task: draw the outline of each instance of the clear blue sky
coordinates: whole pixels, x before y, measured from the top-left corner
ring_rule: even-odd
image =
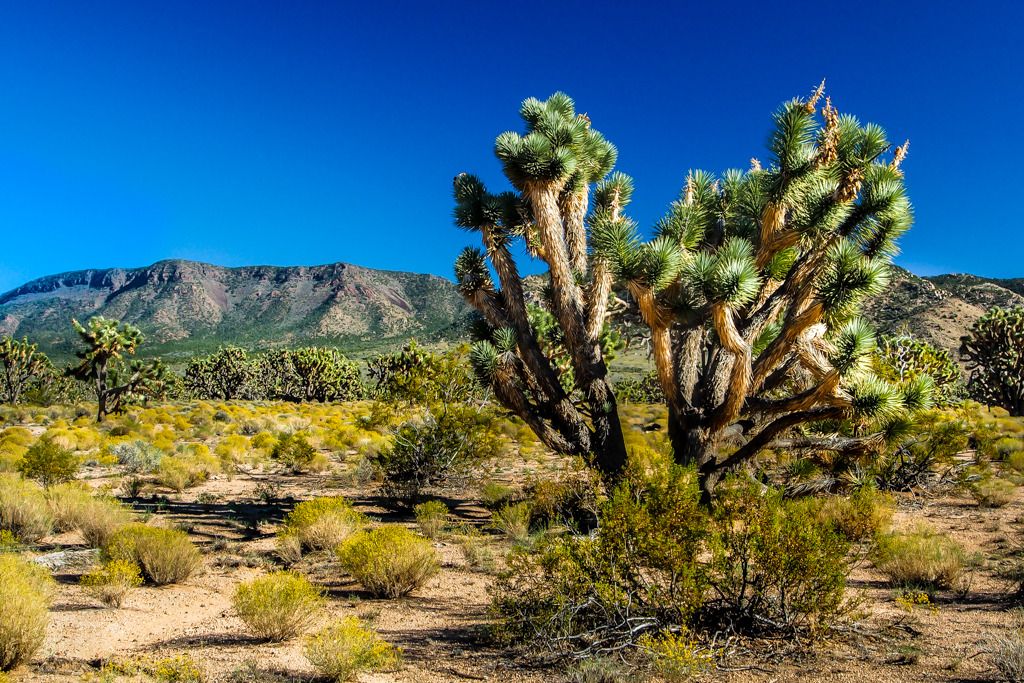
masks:
[[[387,2],[129,1],[121,3],[0,0],[0,292],[40,275],[88,267],[135,266],[174,256],[228,265],[344,262],[450,276],[452,260],[472,237],[451,226],[450,179],[460,171],[475,171],[496,187],[501,178],[491,147],[496,133],[519,126],[516,110],[521,99],[564,89],[620,149],[619,167],[638,181],[632,214],[644,225],[652,224],[678,192],[687,169],[745,167],[750,156],[762,156],[771,111],[786,98],[807,93],[825,75],[837,107],[884,125],[894,141],[912,140],[906,172],[917,224],[904,241],[900,263],[922,274],[964,270],[990,276],[1024,276],[1020,195],[1024,182],[1024,49],[1020,45],[1024,13],[1019,3],[886,2],[732,3]]]

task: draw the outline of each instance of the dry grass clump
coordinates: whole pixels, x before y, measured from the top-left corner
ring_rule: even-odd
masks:
[[[292,572],[278,571],[237,586],[233,599],[233,605],[239,616],[257,637],[276,642],[287,640],[300,634],[317,618],[324,604],[322,594],[305,578]]]
[[[103,546],[111,534],[131,521],[131,512],[114,499],[94,496],[91,488],[80,482],[69,482],[52,487],[46,491],[47,502],[55,522],[54,526],[59,531],[79,530],[89,547],[99,548]]]
[[[941,588],[960,590],[963,586],[968,559],[962,547],[947,535],[923,527],[910,532],[889,534],[880,537],[875,553],[874,562],[877,568],[888,577],[893,584],[903,587],[913,587],[930,590]]]
[[[429,538],[436,538],[443,530],[447,522],[449,511],[447,506],[442,501],[428,501],[415,506],[414,511],[417,524],[422,533]]]
[[[43,489],[35,483],[24,480],[16,474],[0,474],[0,529],[8,530],[21,540],[27,542],[35,542],[52,532],[53,520]]]
[[[1013,501],[1016,494],[1016,486],[1011,482],[998,477],[986,477],[976,482],[971,488],[971,493],[978,503],[979,507],[986,508],[996,508],[1003,507]]]
[[[133,522],[113,533],[103,547],[103,556],[109,560],[127,560],[137,565],[146,579],[156,585],[179,583],[190,577],[201,565],[201,557],[198,550],[189,539],[187,534],[178,530],[155,527]]]
[[[134,589],[142,585],[143,581],[139,568],[135,563],[124,559],[110,561],[98,568],[82,576],[80,583],[90,595],[105,605],[112,607],[119,608],[129,593]]]
[[[190,655],[178,655],[164,658],[135,657],[110,661],[105,664],[100,672],[101,680],[108,681],[120,676],[126,677],[133,681],[146,681],[151,680],[163,683],[206,683],[207,676],[197,662]]]
[[[285,519],[283,534],[289,534],[297,538],[302,548],[310,550],[328,550],[336,547],[354,533],[365,527],[367,523],[366,516],[354,509],[349,501],[342,497],[321,497],[299,503]]]
[[[368,590],[378,596],[394,598],[405,595],[419,587],[435,574],[438,567],[436,554],[430,542],[416,535],[404,527],[388,525],[354,535],[338,547],[337,556],[343,568]]]
[[[304,653],[307,659],[321,675],[339,683],[351,680],[356,674],[366,671],[386,671],[395,669],[401,661],[401,651],[385,641],[372,630],[364,626],[354,617],[347,617],[332,624],[308,638],[305,644]]]
[[[1009,681],[1013,683],[1024,682],[1024,616],[1018,612],[1015,616],[1017,623],[1010,629],[993,638],[988,645],[987,652],[994,667],[999,673],[999,680]]]
[[[819,514],[822,521],[833,526],[850,541],[868,541],[887,531],[891,522],[894,510],[894,504],[891,497],[872,488],[865,487],[847,497],[829,496],[823,499]]]
[[[2,554],[0,558],[0,671],[9,671],[31,658],[42,645],[49,620],[49,604],[52,598],[53,582],[48,572],[37,565],[11,554]]]
[[[528,542],[530,538],[531,520],[532,516],[530,503],[521,502],[510,505],[505,505],[494,513],[491,522],[492,527],[500,531],[513,542],[519,544]]]

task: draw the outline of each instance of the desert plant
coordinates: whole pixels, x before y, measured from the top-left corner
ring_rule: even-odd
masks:
[[[73,325],[85,347],[76,354],[81,362],[69,371],[78,380],[92,382],[97,401],[97,422],[102,422],[108,413],[117,413],[122,411],[128,402],[138,397],[157,396],[163,393],[167,376],[162,364],[158,359],[146,364],[139,361],[125,363],[124,356],[134,354],[143,340],[142,332],[132,325],[94,316],[85,327],[73,319]]]
[[[0,672],[9,671],[32,657],[42,645],[49,620],[48,609],[52,594],[52,580],[48,573],[39,566],[11,554],[0,554]]]
[[[361,671],[386,671],[396,668],[401,660],[401,651],[380,638],[376,633],[364,626],[354,617],[347,617],[337,621],[309,637],[304,645],[304,653],[307,659],[321,675],[339,683],[350,680]]]
[[[442,501],[428,501],[415,506],[414,512],[418,527],[425,536],[429,538],[436,538],[444,528],[447,522],[449,513],[448,507]]]
[[[966,394],[960,367],[948,351],[936,347],[907,333],[894,336],[882,336],[878,348],[874,361],[874,369],[880,377],[897,384],[909,381],[919,375],[925,374],[931,378],[934,388],[932,396],[934,404],[939,407],[946,407],[960,402]]]
[[[388,525],[353,535],[338,547],[337,555],[343,569],[353,576],[362,586],[377,596],[395,598],[403,596],[419,587],[435,574],[438,567],[436,554],[430,542],[417,536],[403,527]]]
[[[297,349],[275,352],[267,359],[272,377],[273,388],[270,393],[272,397],[296,401],[348,401],[361,399],[364,393],[359,367],[334,348],[324,347],[305,347]]]
[[[836,529],[849,541],[870,541],[886,531],[892,518],[894,505],[892,499],[885,494],[878,492],[873,486],[866,486],[855,491],[848,496],[828,496],[822,501],[816,516],[819,521]]]
[[[701,171],[690,172],[681,197],[657,225],[653,242],[642,242],[635,224],[622,213],[634,188],[631,179],[617,172],[606,179],[617,153],[565,94],[524,101],[520,110],[527,133],[503,132],[494,148],[515,191],[491,195],[477,178],[464,174],[455,178],[456,224],[480,232],[486,252],[466,249],[455,263],[459,289],[492,329],[472,350],[477,371],[499,399],[556,452],[594,456],[598,468],[614,479],[626,465],[626,448],[599,341],[613,281],[624,286],[649,330],[659,381],[669,410],[668,431],[676,463],[695,465],[707,505],[721,476],[772,446],[792,428],[817,421],[853,417],[863,422],[882,422],[926,403],[930,386],[925,379],[897,385],[871,375],[869,364],[875,334],[856,315],[863,300],[884,288],[896,238],[911,225],[911,211],[900,168],[908,146],[897,147],[890,161],[882,158],[891,147],[880,127],[840,115],[827,98],[817,121],[823,85],[808,99],[789,100],[776,114],[770,145],[771,163],[717,177]],[[547,263],[550,281],[549,308],[558,321],[572,364],[579,400],[567,394],[553,362],[544,354],[528,317],[522,280],[511,254],[512,241],[521,237],[530,253]],[[865,430],[853,437],[809,436],[790,441],[789,448],[861,450],[875,435]],[[743,443],[722,457],[719,449],[728,434],[742,434]],[[501,284],[496,286],[487,265],[488,260]],[[594,204],[588,215],[592,183]]]
[[[207,678],[202,668],[190,655],[177,655],[162,658],[138,656],[125,659],[108,660],[103,666],[100,673],[104,681],[116,676],[127,676],[134,680],[152,680],[158,683],[206,683]]]
[[[52,439],[43,437],[30,447],[19,464],[18,470],[27,478],[36,480],[46,487],[73,480],[77,475],[80,465],[80,461],[77,455],[71,449],[63,447]]]
[[[962,547],[947,535],[939,533],[924,527],[911,531],[881,536],[873,558],[876,566],[896,586],[904,588],[917,588],[931,592],[940,588],[957,588],[961,586],[968,561],[968,557]]]
[[[332,550],[354,533],[365,527],[368,521],[364,515],[353,508],[349,501],[340,496],[317,498],[302,502],[295,506],[284,520],[284,533],[293,535],[304,549],[315,550]]]
[[[1012,502],[1016,494],[1017,487],[1011,482],[995,476],[988,476],[982,478],[971,485],[970,490],[981,508],[995,508],[1002,507]]]
[[[286,465],[295,471],[301,471],[310,466],[314,459],[316,452],[304,434],[298,433],[285,433],[280,435],[271,452],[271,457]]]
[[[136,440],[132,442],[115,444],[109,448],[110,453],[116,458],[119,464],[125,467],[126,471],[134,473],[149,473],[154,471],[159,465],[165,454],[163,450],[142,440]]]
[[[30,344],[26,338],[19,342],[11,337],[2,337],[0,341],[0,363],[3,373],[0,384],[5,391],[5,401],[13,405],[17,404],[26,388],[32,380],[38,379],[53,369],[46,356],[38,351],[36,344]]]
[[[234,593],[233,602],[234,609],[246,625],[257,637],[276,642],[287,640],[301,634],[318,616],[324,602],[321,592],[309,583],[307,579],[293,572],[278,571],[239,585]]]
[[[102,497],[92,497],[76,510],[74,523],[88,546],[95,548],[103,548],[111,536],[118,530],[131,522],[131,514],[130,510],[114,500]]]
[[[142,585],[143,581],[139,568],[133,561],[123,560],[112,560],[82,576],[80,583],[90,595],[104,604],[111,607],[120,607],[127,596],[133,589]]]
[[[531,507],[526,501],[514,504],[506,504],[494,513],[492,517],[491,526],[500,531],[508,538],[515,543],[524,543],[529,540],[531,527]]]
[[[176,530],[149,526],[139,523],[132,523],[111,534],[101,551],[106,560],[125,560],[135,563],[147,580],[156,585],[163,585],[183,582],[201,567],[201,557],[199,552],[189,539],[186,533]]]
[[[242,397],[248,384],[254,375],[254,367],[245,350],[235,346],[224,346],[209,356],[190,359],[184,374],[184,386],[188,394],[196,398],[230,400]]]
[[[1016,622],[1013,627],[991,639],[986,648],[989,657],[993,665],[998,672],[1001,680],[1011,683],[1019,683],[1024,682],[1024,620],[1019,612],[1015,616]]]
[[[1004,408],[1013,416],[1024,416],[1024,307],[1006,309],[994,307],[973,324],[968,335],[961,338],[961,357],[966,363],[970,375],[968,389],[972,397],[983,403]]]
[[[35,542],[52,531],[54,521],[43,490],[33,482],[24,481],[18,475],[0,474],[0,529],[9,530],[24,542]]]

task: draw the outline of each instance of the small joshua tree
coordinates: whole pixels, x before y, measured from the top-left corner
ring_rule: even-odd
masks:
[[[870,371],[875,334],[857,315],[862,301],[885,287],[895,240],[912,222],[900,168],[908,145],[893,150],[881,128],[838,113],[828,99],[819,113],[823,84],[809,99],[788,101],[776,114],[767,168],[753,159],[748,171],[730,171],[720,178],[702,171],[691,171],[680,196],[645,243],[624,211],[634,190],[630,178],[611,171],[616,151],[562,93],[543,102],[530,98],[520,107],[527,134],[503,133],[494,148],[515,191],[491,195],[477,178],[463,174],[455,179],[456,223],[481,233],[485,251],[466,249],[455,264],[462,295],[480,311],[493,331],[474,348],[474,359],[499,399],[527,422],[548,446],[565,453],[593,453],[596,466],[614,478],[625,462],[625,449],[599,341],[614,283],[628,291],[651,334],[651,344],[659,381],[669,409],[668,431],[676,462],[696,467],[706,502],[724,473],[744,464],[798,426],[805,432],[788,446],[837,450],[866,449],[880,440],[867,430],[929,403],[930,383],[924,376],[899,384],[882,380]],[[578,393],[568,394],[538,343],[523,304],[523,285],[509,247],[517,237],[550,268],[552,311],[564,331],[564,344],[571,354]],[[852,438],[822,432],[818,425],[854,417],[862,429]],[[492,280],[486,261],[498,275],[500,288]]]
[[[962,337],[961,356],[967,363],[970,376],[968,388],[972,396],[981,402],[1006,408],[1014,417],[1024,415],[1024,308],[1001,309],[996,306],[975,322],[967,336]]]
[[[362,398],[362,385],[358,366],[334,348],[324,347],[304,347],[274,354],[269,363],[281,396],[293,401],[316,401],[321,402],[337,400],[344,401]]]
[[[876,373],[884,379],[898,383],[905,382],[920,374],[927,374],[934,382],[933,400],[936,406],[942,407],[954,404],[962,400],[965,390],[962,379],[961,369],[951,354],[907,333],[902,333],[895,336],[885,336],[881,337],[874,365]]]
[[[37,380],[44,376],[52,367],[46,356],[37,350],[37,345],[29,343],[26,338],[19,342],[11,337],[5,337],[0,340],[0,363],[3,369],[3,385],[6,401],[11,404],[17,404],[22,394],[31,381]]]
[[[93,382],[97,400],[97,421],[102,422],[107,414],[121,412],[129,400],[161,393],[166,377],[166,371],[158,359],[147,364],[136,360],[126,364],[124,355],[133,355],[143,340],[142,332],[132,325],[101,317],[95,317],[89,320],[87,328],[74,319],[72,324],[86,347],[75,355],[82,361],[68,372],[78,380]]]

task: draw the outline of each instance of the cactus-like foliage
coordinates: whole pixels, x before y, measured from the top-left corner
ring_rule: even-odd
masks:
[[[944,407],[958,403],[963,399],[966,392],[960,367],[951,354],[911,335],[905,333],[894,336],[882,336],[874,363],[874,368],[877,374],[887,380],[898,383],[905,382],[919,375],[927,375],[934,381],[933,403],[938,407]]]
[[[192,358],[186,367],[184,378],[185,388],[190,395],[200,398],[228,400],[245,397],[244,390],[254,375],[254,367],[244,349],[232,346],[224,346],[209,356]]]
[[[770,144],[771,163],[716,175],[692,170],[681,193],[647,241],[624,211],[634,188],[628,176],[609,173],[616,153],[564,95],[522,104],[527,133],[499,135],[495,149],[516,192],[492,196],[471,175],[455,178],[456,223],[481,232],[486,254],[501,284],[497,287],[479,260],[462,259],[462,290],[495,330],[510,328],[515,333],[516,347],[503,352],[492,343],[478,352],[497,396],[526,420],[550,446],[569,452],[592,451],[603,470],[614,473],[623,461],[614,398],[608,388],[598,335],[606,319],[608,294],[613,283],[629,292],[651,334],[651,345],[660,384],[669,408],[669,434],[677,463],[695,465],[707,499],[724,472],[742,465],[797,426],[849,418],[879,426],[928,401],[926,380],[897,383],[876,377],[870,368],[876,337],[857,316],[862,301],[885,288],[896,239],[913,221],[900,167],[908,147],[892,148],[881,128],[838,113],[819,88],[810,98],[790,100],[776,112]],[[550,267],[552,309],[571,355],[580,395],[566,406],[558,375],[536,344],[528,318],[519,312],[522,286],[507,246],[517,236]],[[847,440],[825,435],[800,439],[804,447],[843,449],[871,444],[874,434]],[[573,430],[581,413],[591,417],[590,438],[578,438]],[[588,210],[590,183],[595,183],[592,207]]]
[[[36,344],[29,343],[27,339],[17,340],[10,337],[5,337],[0,340],[0,362],[3,372],[2,381],[6,402],[13,404],[17,404],[26,388],[32,381],[40,379],[53,368],[45,355],[38,351]]]
[[[282,351],[271,355],[270,362],[276,381],[276,389],[271,396],[293,401],[338,401],[357,400],[363,397],[363,389],[358,366],[346,358],[336,348],[320,347],[305,347],[300,349]]]
[[[962,337],[961,356],[966,361],[970,375],[968,388],[973,398],[985,403],[1003,407],[1015,416],[1024,415],[1024,307],[1006,309],[995,307],[975,322],[967,336]]]
[[[93,317],[85,327],[76,320],[71,321],[85,348],[76,353],[81,362],[68,370],[75,379],[93,383],[97,401],[97,421],[101,423],[107,414],[121,412],[130,401],[162,395],[167,379],[167,371],[158,359],[146,363],[136,360],[129,362],[125,361],[125,355],[134,355],[143,340],[142,332],[134,325],[100,317]]]
[[[616,215],[628,201],[632,183],[623,175],[608,176],[617,158],[617,149],[592,127],[587,114],[577,113],[572,99],[558,92],[545,101],[527,99],[519,109],[526,131],[502,133],[495,142],[495,151],[515,191],[491,194],[478,178],[464,173],[454,180],[456,225],[480,233],[484,250],[469,248],[456,261],[456,277],[463,296],[481,313],[490,330],[471,352],[475,368],[501,402],[522,418],[548,446],[561,452],[594,456],[600,469],[613,475],[624,467],[626,454],[615,399],[607,378],[606,356],[607,346],[606,317],[611,281],[605,259],[593,259],[589,253],[587,215]],[[550,276],[549,311],[530,311],[518,267],[512,256],[511,244],[521,238],[530,254],[545,261]],[[494,283],[488,263],[499,281]]]

